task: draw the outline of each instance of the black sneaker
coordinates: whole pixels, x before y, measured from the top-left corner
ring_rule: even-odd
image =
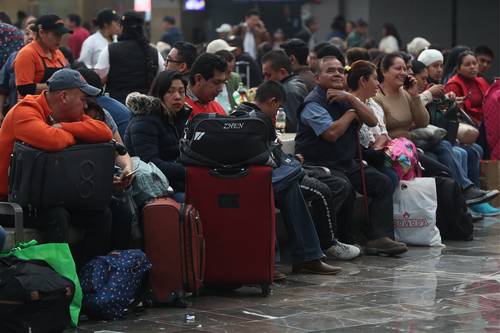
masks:
[[[499,193],[499,191],[497,190],[485,191],[481,190],[474,186],[470,186],[464,190],[464,196],[466,204],[469,205],[477,204],[489,201],[496,197]]]
[[[500,191],[496,189],[492,190],[485,190],[479,189],[480,192],[484,193],[485,197],[486,195],[487,201],[488,201],[492,200],[499,195]]]

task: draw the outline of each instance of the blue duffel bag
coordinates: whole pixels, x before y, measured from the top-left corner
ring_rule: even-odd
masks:
[[[83,293],[83,310],[87,315],[107,320],[112,320],[122,318],[127,312],[136,300],[146,272],[151,268],[151,264],[145,254],[141,251],[136,249],[131,250],[115,251],[106,256],[100,256],[90,261],[82,268],[80,276],[80,281]]]

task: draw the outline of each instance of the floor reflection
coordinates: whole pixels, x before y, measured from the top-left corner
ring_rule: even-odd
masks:
[[[333,262],[343,268],[343,272],[335,277],[300,275],[289,275],[288,280],[274,286],[272,295],[266,298],[258,296],[258,288],[246,287],[232,293],[220,294],[211,293],[191,300],[189,309],[160,308],[150,309],[136,317],[114,322],[84,321],[79,329],[67,332],[237,332],[451,332],[500,332],[500,218],[489,218],[475,225],[475,239],[470,242],[445,242],[446,248],[412,247],[409,252],[398,258],[361,257],[351,262]],[[187,323],[184,318],[187,313],[195,315],[195,319]],[[279,269],[289,273],[290,267],[282,264]]]

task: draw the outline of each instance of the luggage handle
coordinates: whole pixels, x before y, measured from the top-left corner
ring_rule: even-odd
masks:
[[[16,203],[8,202],[0,202],[0,215],[14,215],[14,227],[15,231],[14,235],[15,243],[23,242],[24,240],[23,212],[22,207]]]
[[[210,175],[218,178],[227,179],[236,179],[244,177],[248,175],[249,173],[248,169],[244,168],[239,168],[241,169],[222,169],[224,170],[218,169],[210,169],[209,172]]]

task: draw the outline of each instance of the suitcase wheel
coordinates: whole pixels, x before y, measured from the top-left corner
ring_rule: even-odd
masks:
[[[270,284],[261,284],[262,296],[265,297],[269,296],[271,292]]]

